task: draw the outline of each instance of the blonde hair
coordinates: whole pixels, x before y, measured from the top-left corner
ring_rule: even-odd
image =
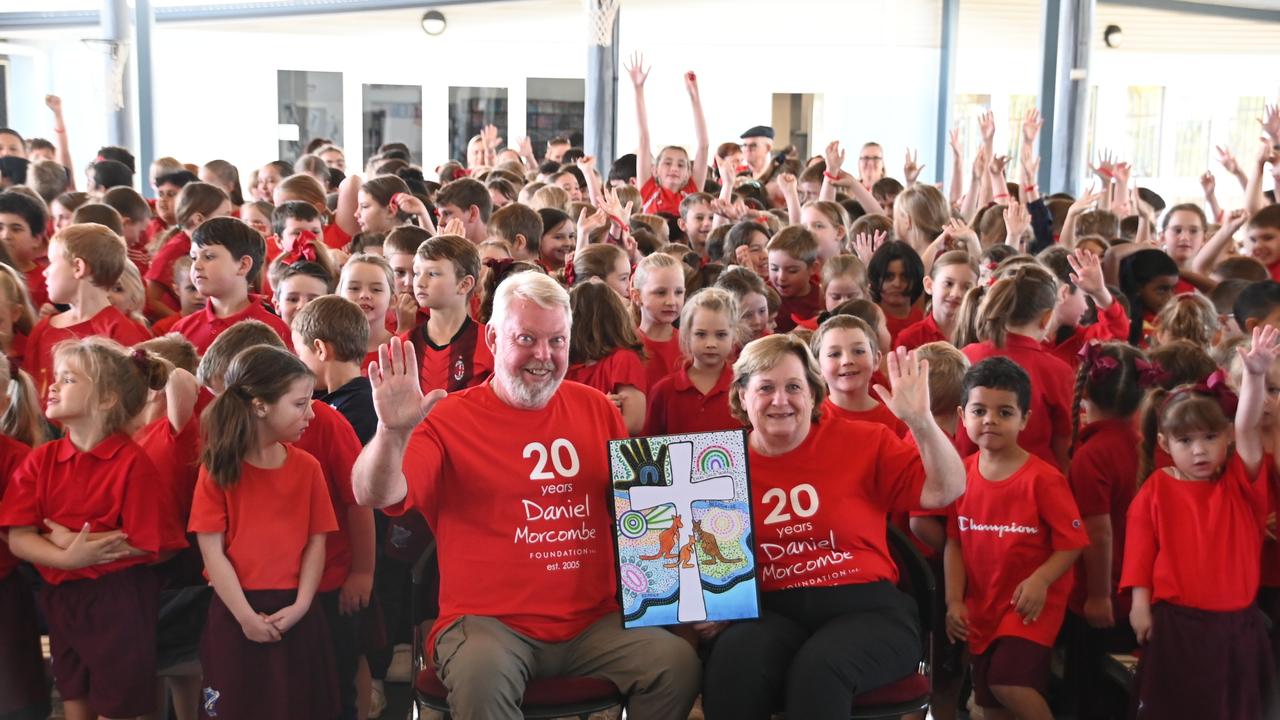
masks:
[[[58,343],[53,350],[55,365],[60,362],[71,363],[92,380],[93,396],[98,399],[113,398],[114,402],[103,412],[99,413],[104,434],[109,435],[121,430],[143,410],[150,390],[162,390],[168,379],[171,365],[141,348],[131,351],[113,340],[104,337],[92,336]]]
[[[41,409],[40,399],[32,379],[28,374],[13,366],[5,354],[0,351],[0,383],[9,399],[9,406],[0,417],[0,432],[33,447],[42,443],[47,439],[46,427]]]
[[[869,295],[867,288],[868,282],[867,267],[856,255],[840,254],[829,259],[823,264],[822,273],[822,287],[824,288],[837,278],[846,278],[851,279],[863,289],[865,295]]]
[[[395,288],[394,273],[387,259],[383,256],[371,253],[359,253],[349,257],[342,267],[337,286],[340,292],[345,287],[349,268],[357,264],[365,264],[374,266],[383,271],[386,276],[388,293],[392,294]]]
[[[874,328],[865,319],[853,315],[837,314],[824,321],[811,336],[809,342],[810,349],[815,358],[819,356],[822,343],[828,333],[835,330],[859,330],[863,332],[873,353],[880,354],[882,350],[878,338],[878,330]]]
[[[1188,340],[1202,347],[1210,347],[1215,341],[1221,330],[1221,324],[1216,310],[1207,298],[1197,293],[1185,293],[1177,295],[1160,310],[1155,319],[1156,328],[1163,342],[1181,339]]]
[[[145,292],[141,275],[136,265],[132,262],[125,262],[123,271],[115,284],[121,287],[128,307],[122,311],[125,315],[146,327],[147,323],[141,312],[145,305]]]
[[[314,176],[303,173],[298,173],[285,178],[275,187],[275,192],[281,195],[281,204],[291,200],[302,201],[312,206],[321,214],[323,223],[327,225],[332,215],[327,206],[326,193],[324,187]]]
[[[36,312],[32,304],[25,281],[13,267],[0,262],[0,297],[6,302],[18,306],[18,317],[13,321],[14,328],[26,334],[30,333],[36,322]]]
[[[616,245],[608,244],[592,244],[577,253],[573,257],[574,285],[581,284],[593,278],[604,278],[613,272],[619,259],[627,260],[626,252]]]
[[[766,248],[768,252],[779,251],[783,252],[811,267],[817,261],[818,244],[812,233],[805,226],[795,225],[784,227],[768,241]]]
[[[963,378],[970,365],[968,358],[954,346],[945,341],[934,341],[916,348],[917,359],[927,361],[929,366],[929,375],[928,380],[931,405],[931,414],[936,417],[955,414],[956,408],[963,404]]]
[[[67,261],[81,260],[88,269],[90,282],[99,287],[109,289],[116,283],[125,271],[125,265],[130,263],[127,257],[127,247],[125,241],[108,227],[94,223],[84,223],[69,226],[55,234],[50,243],[58,243]]]
[[[935,186],[924,184],[915,184],[903,190],[894,200],[894,208],[900,208],[911,219],[912,229],[922,237],[931,240],[941,234],[943,228],[952,218],[950,205],[945,196]]]
[[[740,341],[741,326],[738,320],[738,307],[737,300],[731,292],[720,288],[710,287],[698,291],[688,298],[681,310],[679,322],[679,346],[686,359],[692,357],[691,347],[694,317],[698,310],[721,313],[725,315],[732,333],[735,344]]]
[[[555,185],[546,185],[533,192],[529,204],[535,211],[548,208],[558,209],[567,213],[570,199],[568,194],[561,188]]]
[[[990,341],[996,348],[1003,348],[1010,327],[1023,325],[1038,319],[1045,313],[1053,310],[1056,305],[1058,281],[1045,267],[1033,262],[1023,265],[1001,277],[987,292],[977,311],[976,333],[980,341]]]
[[[741,397],[753,375],[773,369],[789,355],[793,355],[801,362],[813,400],[811,420],[816,421],[820,416],[820,407],[826,396],[825,382],[816,361],[805,342],[789,334],[774,334],[754,340],[745,346],[733,366],[734,376],[729,397],[731,414],[745,425],[751,424]]]

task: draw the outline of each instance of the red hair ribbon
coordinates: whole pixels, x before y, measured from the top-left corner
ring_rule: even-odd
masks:
[[[1140,388],[1148,389],[1154,387],[1160,386],[1167,382],[1170,377],[1170,373],[1154,361],[1149,361],[1138,357],[1134,362],[1135,367],[1138,372],[1138,383]]]
[[[572,288],[575,282],[576,276],[574,265],[572,262],[566,262],[565,267],[565,282],[567,287]]]
[[[146,370],[149,360],[149,355],[146,350],[139,348],[134,348],[130,354],[130,358],[138,368],[144,371]]]
[[[287,248],[281,257],[281,262],[286,265],[290,265],[301,260],[312,262],[318,262],[318,254],[315,245],[317,237],[314,233],[308,230],[304,230],[299,232],[291,248]]]
[[[492,270],[499,282],[504,279],[506,275],[515,261],[511,258],[489,258],[484,261],[484,265]]]
[[[1161,414],[1175,398],[1188,392],[1192,392],[1210,396],[1217,401],[1225,416],[1229,419],[1234,419],[1238,404],[1238,397],[1228,384],[1226,373],[1220,369],[1210,374],[1204,382],[1191,386],[1183,386],[1171,393],[1162,404],[1160,410]]]
[[[460,168],[456,169],[452,176],[454,180],[464,177],[469,177],[471,174],[471,170],[466,168],[458,167]]]
[[[1084,366],[1088,367],[1088,380],[1092,383],[1101,382],[1115,372],[1120,369],[1120,362],[1114,357],[1103,354],[1101,343],[1093,342],[1083,346],[1078,354]]]

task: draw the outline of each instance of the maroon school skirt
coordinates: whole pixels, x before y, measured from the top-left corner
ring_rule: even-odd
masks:
[[[50,710],[50,694],[46,682],[40,638],[33,593],[16,569],[0,582],[0,648],[0,718],[31,719],[48,717]]]
[[[1254,607],[1232,612],[1206,611],[1163,602],[1154,604],[1151,637],[1143,651],[1136,675],[1138,704],[1133,715],[1140,720],[1178,720],[1183,718],[1199,720],[1235,720],[1245,718],[1267,718],[1275,709],[1276,682],[1275,668],[1261,611]]]
[[[330,720],[337,717],[339,709],[335,666],[328,631],[318,599],[313,603],[304,617],[276,643],[257,643],[246,638],[239,623],[215,594],[210,603],[208,618],[200,645],[200,655],[204,676],[200,717],[221,720],[255,720],[259,718],[278,720]],[[274,591],[246,591],[245,595],[254,611],[271,614],[292,603],[297,591]]]
[[[115,718],[135,717],[153,712],[156,704],[156,634],[159,598],[157,577],[149,566],[138,565],[98,578],[45,586],[42,595],[49,630],[54,681],[63,700],[84,700],[97,715]]]

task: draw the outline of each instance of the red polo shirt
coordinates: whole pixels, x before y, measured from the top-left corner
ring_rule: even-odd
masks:
[[[31,448],[25,444],[4,434],[0,434],[0,498],[3,498],[8,485],[19,467],[31,452]],[[20,562],[9,550],[7,542],[0,541],[0,580],[7,578]]]
[[[312,400],[314,417],[295,446],[304,451],[320,463],[331,502],[331,508],[337,519],[337,529],[326,538],[325,566],[318,589],[321,593],[336,590],[346,581],[352,562],[349,527],[347,514],[350,507],[357,505],[351,481],[351,470],[362,448],[353,428],[343,415],[321,400]]]
[[[920,321],[909,326],[899,332],[896,338],[896,346],[902,346],[908,350],[912,350],[929,343],[941,341],[946,342],[951,342],[940,330],[932,314],[929,313]]]
[[[42,399],[53,378],[54,365],[53,350],[59,342],[95,336],[110,338],[127,347],[151,338],[151,334],[145,327],[116,310],[114,306],[108,305],[86,321],[65,327],[53,327],[50,316],[42,318],[33,329],[25,344],[24,355],[27,365],[24,369],[32,376]]]
[[[678,192],[673,192],[664,188],[658,184],[652,175],[641,188],[642,202],[641,212],[651,214],[664,214],[680,216],[680,203],[688,195],[700,192],[698,188],[691,177],[687,184]]]
[[[174,286],[174,264],[180,258],[189,255],[191,244],[189,235],[184,231],[180,230],[165,242],[163,246],[156,252],[145,274],[144,279],[161,285],[166,291],[164,299],[165,304],[175,311],[180,311],[181,305]]]
[[[904,439],[909,435],[908,427],[878,400],[872,409],[864,411],[847,410],[835,404],[828,395],[824,400],[821,406],[822,412],[833,417],[882,425],[890,429],[900,438]]]
[[[217,317],[212,302],[206,303],[204,309],[191,314],[174,324],[171,330],[185,336],[195,347],[198,353],[204,354],[217,336],[236,323],[247,319],[258,320],[266,324],[279,335],[287,347],[291,348],[291,330],[281,319],[264,308],[259,297],[250,295],[247,307],[239,312],[226,317]]]
[[[1224,612],[1236,611],[1253,604],[1259,587],[1259,564],[1267,505],[1261,470],[1256,478],[1249,478],[1238,456],[1232,454],[1219,478],[1212,481],[1190,481],[1177,479],[1165,469],[1156,470],[1139,489],[1129,509],[1121,588],[1144,587],[1152,589],[1152,602],[1165,601],[1200,610]]]
[[[889,313],[881,306],[882,311],[885,316],[887,329],[891,339],[890,347],[895,349],[898,345],[898,335],[908,328],[920,322],[924,319],[924,311],[918,306],[913,306],[907,317],[897,318]]]
[[[194,414],[180,431],[175,431],[167,416],[163,416],[140,429],[134,439],[148,455],[163,480],[172,486],[184,529],[190,516],[191,503],[199,470],[200,443],[198,415]]]
[[[1129,595],[1118,592],[1124,554],[1127,513],[1137,487],[1138,454],[1142,439],[1132,419],[1119,418],[1090,423],[1081,430],[1068,475],[1073,494],[1082,517],[1105,515],[1110,517],[1112,529],[1112,591],[1117,617],[1127,617]],[[1086,572],[1083,557],[1078,564],[1077,582],[1070,599],[1070,608],[1078,614],[1083,614],[1083,605],[1088,593]]]
[[[1074,374],[1068,365],[1048,352],[1040,343],[1027,336],[1008,333],[1004,348],[997,348],[988,341],[969,345],[961,350],[973,365],[988,357],[999,356],[1008,357],[1024,369],[1030,377],[1032,390],[1029,420],[1026,429],[1019,434],[1018,441],[1020,446],[1056,467],[1059,463],[1053,449],[1053,438],[1058,437],[1070,438],[1074,383]],[[963,456],[978,450],[966,433],[959,433]]]
[[[37,258],[34,267],[23,274],[31,301],[34,309],[38,311],[44,304],[50,303],[44,271],[48,264],[47,258]]]
[[[1115,340],[1127,343],[1130,324],[1130,320],[1121,303],[1113,301],[1107,309],[1099,312],[1097,322],[1087,326],[1076,326],[1072,334],[1060,343],[1047,338],[1042,344],[1044,348],[1068,365],[1073,371],[1077,371],[1081,362],[1078,355],[1084,345],[1094,340],[1103,342]]]
[[[679,331],[674,328],[671,338],[666,341],[658,341],[652,340],[637,327],[637,332],[645,347],[646,387],[652,388],[662,379],[678,369],[684,360],[679,341]]]
[[[132,566],[154,562],[160,552],[187,547],[173,493],[144,452],[124,433],[115,433],[87,451],[79,451],[68,437],[47,443],[33,450],[11,479],[0,507],[0,527],[34,527],[43,532],[46,518],[76,532],[88,522],[91,532],[125,531],[129,544],[147,554],[74,570],[63,570],[41,566],[37,568],[46,582],[54,585],[73,580],[98,578]]]
[[[625,348],[619,348],[604,358],[594,363],[582,363],[571,365],[567,371],[565,379],[593,387],[605,394],[615,394],[620,386],[631,386],[643,393],[648,392],[644,365],[640,357],[635,351]]]
[[[743,427],[742,423],[731,415],[729,404],[729,392],[733,377],[732,365],[726,363],[716,383],[705,396],[692,382],[688,375],[688,365],[684,364],[676,371],[656,383],[648,394],[648,407],[644,435],[656,435],[731,430]]]
[[[820,286],[815,283],[811,283],[809,293],[803,296],[790,297],[780,296],[781,302],[777,313],[775,326],[778,332],[789,332],[798,325],[798,321],[816,318],[825,308],[824,298]]]

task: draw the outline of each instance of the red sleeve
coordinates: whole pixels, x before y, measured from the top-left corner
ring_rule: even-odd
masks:
[[[1078,509],[1083,516],[1109,515],[1111,511],[1111,501],[1112,479],[1107,469],[1107,459],[1094,451],[1095,445],[1088,443],[1077,449],[1071,460],[1069,471],[1069,480]]]
[[[885,508],[891,511],[905,512],[921,509],[920,499],[925,479],[923,464],[917,449],[896,436],[892,430],[882,425],[876,425],[877,449],[867,456],[875,459],[875,490]]]
[[[132,459],[126,493],[122,507],[121,529],[127,533],[129,544],[140,549],[158,553],[167,550],[175,550],[187,547],[184,530],[181,525],[180,511],[176,503],[177,497],[173,484],[164,482],[153,464],[140,448],[136,448],[137,452]]]
[[[341,249],[349,243],[352,238],[336,222],[332,222],[325,227],[323,233],[323,241],[326,246],[331,249]]]
[[[326,486],[324,474],[315,459],[308,459],[307,470],[311,476],[310,489],[308,535],[313,535],[334,532],[338,530],[338,524],[329,492]]]
[[[1065,478],[1059,472],[1045,472],[1035,479],[1036,500],[1043,522],[1050,528],[1052,545],[1055,550],[1073,550],[1085,547],[1089,542],[1081,521],[1080,515]]]
[[[37,498],[37,477],[38,467],[34,452],[25,459],[8,483],[0,503],[0,527],[32,527],[43,528],[43,522]]]
[[[179,233],[169,238],[166,242],[157,252],[153,258],[144,279],[158,283],[166,287],[171,287],[173,280],[173,265],[177,258],[182,254],[178,252],[181,246],[180,242],[175,242],[183,233]]]
[[[672,383],[666,378],[656,383],[648,397],[646,421],[642,435],[649,436],[666,434],[667,422],[666,412],[668,399],[671,391]]]
[[[118,342],[126,347],[130,347],[138,343],[151,339],[153,336],[146,326],[126,316],[123,322],[119,323],[115,330],[117,337],[113,338]]]
[[[655,179],[652,176],[641,186],[640,191],[642,196],[642,200],[645,204],[658,193],[658,187]]]
[[[634,351],[624,349],[614,353],[613,381],[615,385],[629,385],[634,387],[642,393],[648,393],[647,377],[644,366],[638,354]]]
[[[191,533],[225,533],[228,527],[228,522],[225,491],[218,487],[206,470],[202,467],[199,474],[193,498],[188,529]]]
[[[1053,435],[1070,437],[1072,421],[1070,409],[1073,403],[1073,379],[1068,367],[1053,357],[1054,362],[1052,367],[1048,369],[1051,374],[1047,379],[1048,408],[1052,421]]]
[[[1136,587],[1152,588],[1155,562],[1158,549],[1158,539],[1156,535],[1154,521],[1154,489],[1155,479],[1148,479],[1135,497],[1127,513],[1124,555],[1120,585],[1121,589]]]
[[[1129,332],[1130,320],[1121,303],[1114,300],[1109,307],[1098,314],[1097,322],[1086,328],[1084,342],[1088,342],[1095,339],[1100,341],[1113,340],[1127,340]]]

